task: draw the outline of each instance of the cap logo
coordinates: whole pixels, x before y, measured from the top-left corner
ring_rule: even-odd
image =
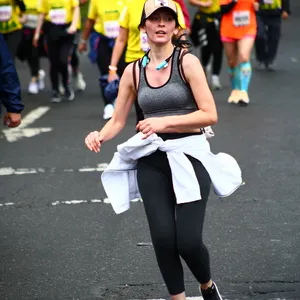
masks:
[[[155,0],[155,6],[170,6],[168,4],[168,0]]]

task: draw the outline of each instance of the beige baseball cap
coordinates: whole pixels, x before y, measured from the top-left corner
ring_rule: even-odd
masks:
[[[147,0],[144,5],[143,13],[142,14],[141,21],[139,27],[141,26],[143,21],[146,19],[152,14],[159,9],[163,8],[167,8],[171,10],[174,14],[176,19],[177,24],[178,22],[178,14],[176,4],[171,0]]]

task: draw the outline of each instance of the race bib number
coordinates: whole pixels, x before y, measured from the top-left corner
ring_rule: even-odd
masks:
[[[274,0],[263,0],[264,4],[269,4],[270,5],[274,4]]]
[[[50,21],[54,24],[59,25],[66,24],[66,9],[62,8],[58,8],[60,9],[51,9],[49,13],[50,19]]]
[[[233,20],[234,26],[238,27],[242,26],[246,26],[250,24],[250,12],[248,11],[235,11],[233,15]]]
[[[11,19],[12,15],[12,6],[8,5],[4,5],[6,6],[0,6],[0,22],[10,21],[9,20]]]
[[[38,15],[32,14],[27,14],[27,21],[25,25],[26,25],[26,27],[32,28],[36,28],[38,21]]]
[[[141,32],[140,35],[140,43],[142,51],[147,52],[150,48],[148,42],[148,38],[146,33]]]
[[[109,38],[116,38],[119,34],[119,25],[118,21],[105,21],[104,24],[105,35]]]

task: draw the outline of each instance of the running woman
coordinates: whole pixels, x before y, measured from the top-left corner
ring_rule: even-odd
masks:
[[[197,57],[172,44],[172,36],[178,34],[179,26],[176,4],[170,0],[147,0],[145,4],[139,28],[147,35],[150,49],[142,59],[127,66],[122,77],[114,114],[101,131],[93,131],[86,137],[85,142],[89,150],[98,153],[103,143],[115,137],[125,126],[128,115],[135,101],[138,101],[145,117],[136,127],[139,133],[129,140],[130,146],[115,155],[115,171],[120,167],[136,172],[128,174],[126,178],[136,177],[148,220],[153,245],[160,270],[172,300],[186,300],[183,269],[181,259],[182,258],[196,278],[204,300],[223,300],[216,285],[211,279],[209,253],[202,240],[202,235],[205,212],[210,188],[212,174],[204,166],[210,153],[207,141],[200,128],[215,124],[217,120],[217,113],[213,97],[207,83],[202,67]],[[120,198],[126,196],[120,193],[120,197],[114,198],[115,211],[120,213],[128,209],[128,202],[124,203]],[[190,187],[202,190],[193,194],[187,186],[192,182],[181,174],[190,168],[194,180]],[[194,156],[204,151],[204,156],[200,160]],[[118,183],[114,182],[114,195],[118,194],[115,187]],[[189,151],[193,152],[192,157],[184,154]],[[225,183],[225,178],[221,175],[220,182]],[[184,170],[180,169],[175,170],[180,164]],[[181,195],[183,199],[181,205],[179,199]],[[133,155],[125,155],[131,151]],[[134,182],[127,182],[135,186]]]
[[[211,85],[212,89],[217,90],[222,88],[219,77],[222,65],[223,49],[223,45],[220,36],[220,17],[221,17],[219,0],[189,0],[189,3],[194,6],[198,7],[199,10],[196,14],[193,21],[202,24],[203,28],[198,28],[204,30],[206,35],[206,45],[201,46],[201,61],[207,76],[209,83],[211,80]],[[213,60],[212,65],[212,75],[210,79],[210,71],[211,67],[210,62],[211,56]],[[198,29],[196,33],[191,33],[198,35]]]
[[[232,91],[230,96],[228,99],[228,103],[237,103],[243,106],[247,106],[249,102],[248,89],[252,73],[252,69],[250,60],[250,56],[255,40],[257,29],[256,15],[255,12],[258,8],[258,0],[220,0],[222,16],[221,23],[221,39],[223,43],[229,67],[228,71],[230,76]]]
[[[7,44],[9,50],[11,54],[13,61],[17,54],[18,48],[22,38],[22,29],[23,25],[26,21],[26,17],[24,14],[25,10],[26,10],[24,2],[21,0],[0,0],[0,32],[3,36],[3,37]]]
[[[38,6],[39,18],[33,41],[34,46],[37,47],[39,38],[41,33],[42,25],[44,30],[47,42],[49,63],[50,63],[50,77],[52,88],[52,93],[51,102],[57,103],[61,102],[61,97],[59,91],[59,75],[62,75],[62,81],[65,93],[63,94],[69,101],[74,100],[75,95],[70,83],[68,68],[69,59],[73,46],[75,35],[77,31],[78,22],[80,21],[80,17],[79,0],[40,0]]]
[[[97,46],[97,65],[101,75],[105,75],[109,73],[109,64],[111,60],[112,53],[116,38],[119,34],[120,29],[118,19],[119,21],[120,14],[124,6],[123,1],[117,0],[112,0],[108,1],[104,0],[90,0],[88,15],[79,44],[79,51],[82,52],[87,50],[87,43],[93,29],[96,32],[98,41]],[[101,92],[104,102],[103,119],[106,120],[111,118],[114,110],[114,104],[111,100],[106,98],[105,96],[103,87],[100,85]],[[125,67],[124,54],[118,62],[118,75],[121,76]]]
[[[35,31],[38,21],[38,16],[39,14],[37,10],[38,0],[24,0],[25,5],[26,9],[24,13],[26,17],[26,21],[24,23],[23,31],[23,35],[19,50],[18,57],[23,58],[27,61],[30,70],[31,78],[28,86],[28,90],[29,94],[37,94],[45,88],[44,77],[45,79],[45,74],[44,70],[40,69],[40,65],[41,47],[43,47],[43,35],[40,37],[39,46],[34,48],[33,43],[33,39]]]

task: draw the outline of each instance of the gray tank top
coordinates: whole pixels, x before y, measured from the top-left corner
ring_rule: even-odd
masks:
[[[158,117],[189,114],[198,110],[195,100],[189,85],[185,83],[181,75],[179,67],[180,49],[176,48],[173,53],[173,56],[171,60],[171,70],[169,79],[165,84],[159,87],[151,87],[147,80],[145,68],[141,67],[140,78],[139,83],[137,100],[140,107],[143,112],[145,118],[154,117]]]

